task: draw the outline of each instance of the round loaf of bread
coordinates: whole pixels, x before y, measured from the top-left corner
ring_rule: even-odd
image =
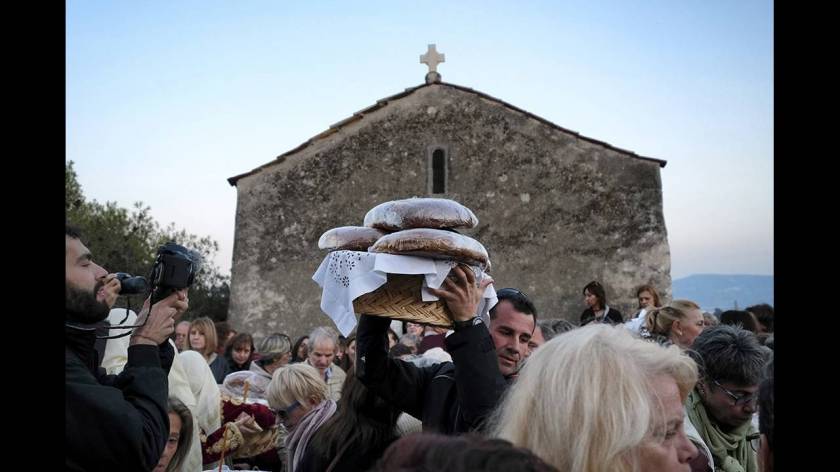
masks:
[[[367,251],[377,240],[387,233],[374,228],[353,226],[345,226],[331,229],[322,234],[318,242],[319,249],[324,249],[332,251],[340,250]]]
[[[453,200],[437,198],[412,198],[401,200],[389,201],[376,206],[367,213],[364,219],[364,226],[390,231],[396,231],[414,228],[433,228],[437,229],[450,228],[475,228],[478,224],[478,219],[470,209]]]
[[[490,263],[488,253],[482,244],[468,236],[445,230],[425,228],[418,228],[400,231],[382,236],[367,250],[370,252],[395,254],[427,257],[437,259],[453,259],[457,261],[487,269]]]

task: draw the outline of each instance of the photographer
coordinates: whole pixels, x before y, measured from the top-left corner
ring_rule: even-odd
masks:
[[[96,340],[95,324],[106,318],[120,291],[120,281],[94,262],[90,252],[81,241],[79,231],[67,225],[66,230],[65,406],[66,470],[127,470],[148,471],[156,466],[164,449],[169,433],[167,410],[167,375],[175,352],[166,339],[174,330],[174,319],[188,308],[186,289],[176,291],[153,305],[150,311],[148,299],[138,319],[139,326],[130,337],[127,365],[119,376],[106,376],[100,367],[94,344]]]

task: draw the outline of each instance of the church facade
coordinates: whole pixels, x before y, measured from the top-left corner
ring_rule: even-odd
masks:
[[[666,300],[671,297],[670,254],[663,214],[660,170],[666,161],[641,156],[567,130],[505,102],[469,88],[433,80],[377,102],[264,165],[228,180],[238,190],[229,320],[241,330],[253,333],[257,340],[272,332],[285,332],[294,338],[319,325],[333,325],[320,309],[320,288],[310,279],[326,254],[316,246],[320,234],[333,227],[362,224],[365,213],[380,202],[417,196],[450,198],[470,207],[480,220],[476,229],[465,232],[488,248],[496,287],[518,287],[534,300],[541,318],[564,318],[577,322],[584,307],[582,287],[594,279],[604,284],[609,304],[628,316],[635,312],[635,287],[652,283]]]

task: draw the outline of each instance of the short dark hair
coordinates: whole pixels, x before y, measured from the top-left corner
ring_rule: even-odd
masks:
[[[587,290],[596,297],[602,309],[607,305],[607,301],[605,289],[600,283],[596,281],[592,281],[583,288],[582,292],[585,296]]]
[[[514,288],[503,288],[496,291],[498,303],[491,308],[489,314],[492,321],[496,316],[496,309],[501,301],[508,300],[517,311],[533,316],[536,327],[537,315],[537,310],[535,306],[528,296],[523,292]]]
[[[759,429],[760,433],[766,435],[768,445],[771,451],[773,447],[774,415],[774,362],[772,359],[768,364],[766,369],[767,373],[765,380],[761,384],[758,391]]]
[[[564,319],[543,319],[536,324],[541,328],[543,336],[546,342],[552,339],[558,335],[569,331],[577,327],[574,323]]]
[[[81,239],[81,232],[79,228],[67,222],[66,225],[66,237],[70,237],[72,239]]]
[[[558,319],[552,324],[552,328],[553,328],[557,335],[570,331],[578,327],[574,322],[564,319]]]
[[[746,308],[746,310],[752,313],[756,317],[757,321],[765,327],[768,332],[774,332],[774,309],[770,304],[765,303],[754,305]]]
[[[721,314],[720,320],[722,324],[729,325],[740,325],[742,328],[757,334],[758,328],[758,323],[754,315],[748,311],[738,310],[727,310]]]
[[[717,326],[708,327],[697,337],[688,353],[696,362],[702,377],[707,380],[715,380],[722,383],[727,382],[743,386],[758,385],[763,378],[763,372],[769,350],[759,344],[755,334],[736,326],[722,324]]]
[[[411,348],[407,345],[400,343],[396,343],[390,350],[388,355],[391,357],[397,358],[401,356],[406,355],[412,354]]]
[[[545,342],[549,341],[556,336],[557,333],[554,331],[553,324],[555,320],[548,319],[544,319],[535,324],[540,329]]]

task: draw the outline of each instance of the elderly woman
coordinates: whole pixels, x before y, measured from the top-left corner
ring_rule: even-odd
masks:
[[[279,418],[288,431],[284,444],[287,454],[287,472],[295,472],[305,452],[310,440],[318,430],[336,411],[336,403],[328,396],[327,385],[316,369],[307,363],[298,363],[285,366],[275,371],[267,390],[267,399],[271,408],[276,411]]]
[[[512,442],[515,446],[529,449],[558,470],[572,472],[606,471],[617,472],[690,471],[689,461],[699,454],[683,430],[683,402],[697,381],[697,365],[676,346],[665,347],[639,339],[623,328],[596,323],[569,332],[546,343],[532,355],[494,416],[491,429],[492,435]]]
[[[697,304],[688,300],[675,300],[668,306],[651,310],[648,314],[642,333],[652,336],[676,345],[683,349],[689,349],[697,336],[703,331],[705,325],[702,312]]]

